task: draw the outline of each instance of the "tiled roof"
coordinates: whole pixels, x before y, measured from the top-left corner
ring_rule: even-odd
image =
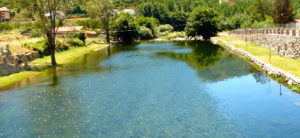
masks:
[[[0,11],[5,12],[9,12],[9,9],[6,7],[2,7],[1,9],[0,7]]]
[[[59,27],[57,28],[57,32],[72,32],[84,30],[84,27],[82,26],[73,26],[69,27]]]

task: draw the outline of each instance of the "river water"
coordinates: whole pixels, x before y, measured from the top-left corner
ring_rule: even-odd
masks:
[[[300,95],[270,79],[240,58],[231,54],[219,46],[203,42],[165,42],[163,43],[142,43],[131,46],[116,47],[95,52],[86,55],[80,58],[73,63],[66,65],[55,70],[51,70],[33,79],[25,80],[26,85],[16,85],[0,92],[0,137],[116,137],[226,137],[230,138],[237,137],[300,137]]]

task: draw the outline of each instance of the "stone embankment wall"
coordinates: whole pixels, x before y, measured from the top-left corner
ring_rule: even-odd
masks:
[[[300,30],[286,29],[279,28],[277,29],[243,29],[231,31],[229,34],[230,37],[240,40],[246,41],[267,48],[271,49],[277,52],[277,54],[283,56],[293,58],[300,58]]]
[[[19,72],[23,70],[30,70],[30,68],[28,64],[28,62],[33,60],[39,57],[39,56],[38,52],[27,53],[25,54],[16,55],[12,55],[8,45],[4,46],[0,46],[0,76],[3,76]]]
[[[231,52],[237,55],[238,55],[249,58],[252,64],[253,63],[259,66],[260,66],[261,71],[262,71],[270,75],[275,75],[276,77],[280,77],[284,78],[286,82],[290,85],[300,85],[300,79],[288,73],[274,67],[270,64],[263,61],[257,58],[249,53],[245,51],[235,47],[234,44],[233,44],[222,39],[217,38],[213,38],[212,41],[212,42],[216,44],[219,42],[222,42],[220,43],[224,44],[224,48],[225,48]]]

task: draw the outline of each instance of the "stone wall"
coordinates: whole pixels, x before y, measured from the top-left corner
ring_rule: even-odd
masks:
[[[33,60],[39,57],[39,56],[38,52],[27,53],[25,54],[16,55],[12,55],[8,45],[4,46],[0,46],[0,76],[3,76],[19,72],[23,70],[30,70],[30,68],[28,64],[28,62]]]
[[[277,54],[283,56],[293,58],[300,58],[300,30],[286,29],[279,28],[275,29],[243,29],[231,31],[229,34],[230,37],[241,40],[256,44],[256,45],[263,46],[263,47],[271,49],[277,52]]]
[[[277,76],[275,77],[280,77],[284,78],[288,85],[300,85],[300,79],[291,74],[290,74],[272,66],[272,65],[261,60],[256,57],[245,51],[235,47],[233,43],[227,42],[227,41],[220,38],[214,38],[213,37],[212,42],[216,44],[219,42],[221,42],[222,43],[224,48],[233,53],[241,56],[249,58],[251,63],[253,63],[259,66],[262,72],[264,72],[267,74],[272,75],[270,74]]]

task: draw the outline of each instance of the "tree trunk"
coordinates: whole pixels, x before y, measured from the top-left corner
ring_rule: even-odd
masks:
[[[52,10],[54,11],[50,12],[51,17],[50,20],[51,24],[51,28],[50,35],[49,35],[51,39],[49,41],[51,42],[49,43],[50,49],[51,59],[52,67],[56,67],[57,64],[55,56],[55,51],[56,47],[55,49],[56,45],[55,47],[56,43],[55,45],[56,41],[55,42],[56,37],[55,39],[56,33],[55,35],[56,31],[56,10]]]
[[[51,44],[50,42],[50,46],[51,60],[52,65],[54,68],[57,64],[55,56],[55,40],[53,37]]]
[[[106,34],[106,41],[110,46],[110,34],[109,25],[109,21],[107,21],[105,26],[106,30],[105,28]]]
[[[52,67],[55,67],[57,64],[55,56],[55,40],[53,39],[55,39],[51,33],[47,33],[48,42],[48,46],[50,51],[51,59],[51,63]]]
[[[106,41],[109,45],[110,43],[110,34],[108,29],[106,32]]]

